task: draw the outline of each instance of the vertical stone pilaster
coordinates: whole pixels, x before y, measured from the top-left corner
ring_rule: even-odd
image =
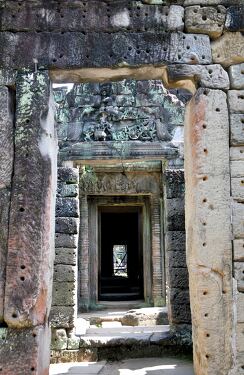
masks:
[[[160,200],[158,196],[152,196],[151,201],[152,235],[152,283],[153,281],[152,293],[155,307],[162,304],[162,299],[164,298],[163,294],[162,285],[162,264],[161,241],[161,229]]]
[[[89,291],[89,241],[88,237],[89,233],[88,222],[88,207],[87,196],[83,195],[80,199],[80,217],[81,215],[80,224],[80,232],[82,233],[80,247],[80,260],[79,264],[80,280],[80,307],[83,309],[87,309],[89,305],[90,294]]]
[[[0,323],[3,319],[4,301],[4,295],[6,271],[7,248],[8,236],[9,208],[10,206],[10,193],[13,168],[14,138],[13,122],[14,116],[13,109],[14,111],[14,99],[13,94],[6,86],[0,86],[0,163],[0,226],[1,230],[0,241],[0,310]],[[0,83],[1,81],[1,73],[0,75]]]
[[[51,299],[54,252],[54,236],[56,180],[56,163],[57,147],[52,96],[48,72],[44,71],[33,73],[24,73],[17,76],[16,97],[16,117],[14,170],[11,199],[5,294],[4,319],[9,326],[5,338],[9,344],[0,346],[0,363],[4,374],[25,374],[29,373],[41,375],[48,374],[50,333],[48,321]]]
[[[230,211],[229,143],[229,127],[228,112],[225,93],[219,90],[199,89],[186,108],[185,135],[185,169],[186,191],[186,227],[187,261],[189,276],[194,352],[194,359],[195,373],[199,375],[226,375],[232,365],[232,350],[231,345],[232,323],[232,259]]]

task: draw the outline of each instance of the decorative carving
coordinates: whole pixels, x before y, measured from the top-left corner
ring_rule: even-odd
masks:
[[[137,178],[133,176],[129,177],[121,173],[119,174],[107,174],[103,175],[92,173],[94,172],[90,172],[81,175],[80,184],[80,188],[81,192],[90,193],[97,193],[97,194],[101,193],[114,192],[125,193],[129,191],[137,192]]]

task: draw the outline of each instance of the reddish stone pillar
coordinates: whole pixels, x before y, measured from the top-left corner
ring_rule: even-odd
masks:
[[[51,300],[54,248],[55,202],[56,184],[56,166],[57,144],[54,123],[54,109],[48,72],[41,72],[20,74],[17,78],[16,91],[16,122],[14,139],[15,143],[14,162],[14,171],[12,185],[9,227],[8,250],[6,270],[5,298],[4,307],[4,321],[9,327],[1,330],[0,361],[1,374],[27,374],[48,374],[49,360],[50,330],[48,322]]]

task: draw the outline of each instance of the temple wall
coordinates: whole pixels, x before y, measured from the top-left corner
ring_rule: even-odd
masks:
[[[0,56],[0,126],[1,130],[0,171],[0,220],[1,224],[0,251],[1,268],[0,279],[0,366],[3,374],[48,374],[50,332],[48,321],[51,300],[52,270],[54,250],[54,220],[56,147],[48,72],[54,82],[83,82],[101,68],[106,79],[118,69],[123,79],[134,73],[136,67],[145,65],[151,72],[158,73],[166,87],[189,89],[195,95],[188,105],[185,123],[186,231],[187,256],[193,335],[195,374],[200,375],[239,375],[244,373],[243,314],[243,177],[243,118],[244,8],[241,0],[185,0],[173,1],[153,0],[117,2],[74,1],[71,8],[70,1],[21,1],[2,0],[0,4],[0,45],[2,50]],[[143,79],[148,79],[144,71]]]

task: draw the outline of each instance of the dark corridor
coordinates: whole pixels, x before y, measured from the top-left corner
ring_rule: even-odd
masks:
[[[106,207],[101,210],[100,215],[100,257],[99,292],[99,299],[104,301],[129,300],[134,300],[143,298],[143,273],[142,244],[141,237],[142,233],[141,226],[141,211],[139,207]]]

